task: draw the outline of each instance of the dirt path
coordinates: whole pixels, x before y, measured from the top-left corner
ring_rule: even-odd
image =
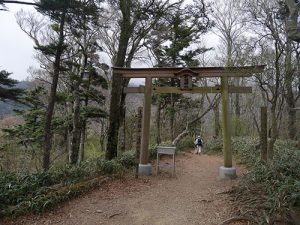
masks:
[[[231,181],[219,181],[215,178],[218,176],[218,169],[222,164],[222,157],[203,155],[194,155],[190,153],[176,157],[176,178],[171,178],[167,167],[170,160],[167,159],[163,161],[163,172],[159,177],[154,176],[146,177],[137,180],[133,178],[132,174],[127,175],[125,179],[120,179],[109,182],[99,189],[63,204],[59,206],[55,209],[40,216],[25,216],[13,221],[5,221],[4,225],[56,225],[60,224],[71,225],[174,225],[212,225],[221,223],[222,221],[231,217],[230,212],[231,204],[227,195],[223,193],[236,183],[238,179]],[[239,178],[243,168],[236,166]]]

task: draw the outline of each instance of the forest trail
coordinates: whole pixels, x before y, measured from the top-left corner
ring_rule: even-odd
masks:
[[[105,184],[100,188],[78,197],[58,206],[54,209],[39,216],[34,215],[24,216],[12,221],[4,221],[5,225],[83,225],[203,225],[216,225],[231,217],[232,202],[230,202],[229,197],[225,192],[235,185],[244,170],[241,165],[235,165],[239,178],[233,181],[220,181],[217,179],[218,173],[218,168],[222,165],[223,161],[222,157],[205,155],[195,155],[190,152],[176,157],[176,177],[173,179],[169,173],[171,169],[166,167],[171,163],[171,159],[164,159],[162,162],[162,173],[156,178],[154,166],[152,176],[135,179],[132,173],[127,175],[123,178],[110,181]]]

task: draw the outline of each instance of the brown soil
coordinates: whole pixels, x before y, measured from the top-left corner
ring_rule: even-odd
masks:
[[[187,153],[176,158],[176,177],[171,177],[170,170],[171,159],[165,158],[162,162],[162,173],[158,176],[155,175],[155,166],[152,171],[154,175],[135,179],[133,173],[127,174],[124,178],[112,180],[108,182],[98,189],[62,204],[58,206],[54,209],[41,215],[28,215],[12,220],[7,219],[0,224],[9,225],[52,225],[56,224],[75,225],[197,225],[203,224],[208,225],[220,224],[223,221],[231,217],[232,203],[226,193],[239,179],[222,181],[217,179],[218,173],[218,169],[222,164],[223,161],[221,157],[204,155],[195,155],[191,153]],[[244,170],[240,165],[235,165],[239,178]]]

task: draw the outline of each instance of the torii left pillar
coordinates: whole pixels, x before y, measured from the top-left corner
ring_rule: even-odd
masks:
[[[151,175],[151,165],[149,162],[149,149],[150,125],[151,110],[152,92],[152,79],[151,77],[147,77],[146,79],[145,77],[145,83],[144,102],[144,106],[142,128],[142,134],[141,147],[140,156],[139,171],[139,175],[144,175],[148,176]]]

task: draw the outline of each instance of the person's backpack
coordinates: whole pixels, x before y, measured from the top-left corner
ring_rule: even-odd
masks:
[[[202,145],[203,143],[202,144],[202,140],[203,139],[199,138],[197,140],[197,145]]]

